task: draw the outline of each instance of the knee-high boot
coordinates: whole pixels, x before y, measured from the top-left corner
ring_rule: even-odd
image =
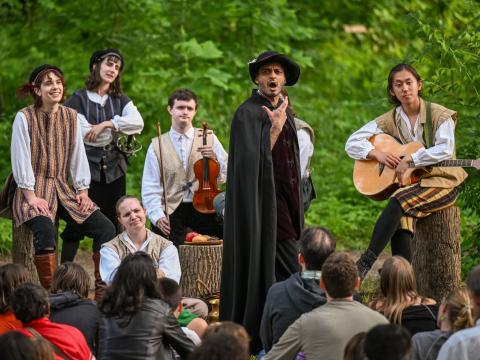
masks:
[[[48,291],[51,287],[53,276],[55,270],[56,264],[56,256],[55,252],[51,252],[53,253],[48,253],[34,256],[34,264],[35,264],[41,285]]]
[[[100,273],[100,265],[99,267],[100,259],[100,252],[98,251],[94,251],[92,257],[94,263],[94,267],[95,289],[95,299],[98,303],[103,297],[106,285],[101,278]]]

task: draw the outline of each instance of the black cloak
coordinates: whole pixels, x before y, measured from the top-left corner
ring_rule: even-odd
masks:
[[[273,109],[271,103],[254,90],[251,97],[238,107],[231,124],[224,223],[223,264],[222,270],[220,314],[221,320],[228,320],[243,324],[251,337],[250,351],[253,355],[263,348],[258,334],[265,300],[269,287],[275,282],[275,259],[276,253],[277,219],[276,199],[272,155],[270,147],[270,134],[271,122],[261,105]],[[287,108],[287,119],[295,129],[293,113]],[[296,144],[296,155],[298,158],[298,144]],[[304,211],[300,211],[301,215],[302,220]]]

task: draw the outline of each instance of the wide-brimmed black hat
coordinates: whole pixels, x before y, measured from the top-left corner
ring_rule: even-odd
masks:
[[[274,51],[267,51],[262,53],[255,59],[249,62],[249,69],[250,77],[254,83],[258,71],[261,66],[270,63],[277,63],[281,64],[284,70],[286,79],[286,86],[291,86],[295,84],[298,80],[300,75],[300,67],[295,62],[285,55],[278,53]]]
[[[95,51],[92,55],[90,59],[89,68],[91,72],[93,68],[93,65],[101,61],[108,56],[113,56],[118,57],[121,61],[120,70],[123,69],[124,61],[123,57],[118,49],[112,48],[106,48],[108,49],[99,50]]]
[[[56,71],[57,72],[63,76],[63,73],[61,69],[55,66],[48,64],[44,64],[35,68],[31,73],[29,77],[29,83],[32,84],[35,82],[39,74],[45,71],[52,70]]]

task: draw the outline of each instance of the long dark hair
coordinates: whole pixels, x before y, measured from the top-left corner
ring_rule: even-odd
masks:
[[[390,71],[388,78],[387,87],[387,94],[391,103],[397,106],[401,105],[401,102],[393,95],[389,92],[393,89],[393,79],[395,74],[401,71],[405,70],[410,72],[415,78],[419,83],[422,80],[415,68],[408,64],[404,63],[400,63],[400,64],[395,65]],[[422,98],[422,90],[420,90],[418,94],[420,98],[421,96]]]
[[[102,80],[100,76],[100,69],[102,61],[111,61],[117,63],[122,61],[118,56],[110,55],[98,61],[92,69],[85,82],[86,88],[91,91],[96,91],[100,84],[101,84]],[[120,81],[121,77],[122,67],[120,67],[118,74],[114,81],[110,85],[109,94],[116,96],[122,95],[122,90]]]
[[[23,265],[16,263],[10,263],[4,265],[0,267],[0,314],[5,312],[11,308],[11,303],[10,298],[14,291],[19,285],[28,281],[29,277],[28,271]]]
[[[99,306],[101,312],[107,317],[127,317],[125,326],[131,316],[140,310],[146,298],[156,298],[160,299],[161,295],[157,283],[157,275],[152,258],[147,254],[143,252],[137,252],[127,256],[120,264],[115,275],[111,286],[107,287],[105,295]]]

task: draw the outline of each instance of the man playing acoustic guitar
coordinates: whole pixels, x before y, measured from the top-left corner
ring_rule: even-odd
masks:
[[[388,79],[388,95],[395,108],[368,123],[351,135],[347,141],[345,149],[350,157],[357,160],[375,160],[391,169],[395,169],[393,181],[397,179],[402,186],[391,195],[388,204],[376,222],[368,249],[361,256],[357,262],[360,278],[364,278],[383,249],[391,241],[392,255],[399,255],[411,261],[410,243],[413,236],[415,219],[424,217],[454,204],[459,192],[458,187],[468,176],[463,169],[458,167],[432,167],[423,171],[419,182],[407,185],[410,181],[403,175],[412,163],[417,167],[429,166],[455,157],[455,138],[454,131],[457,118],[456,112],[440,105],[424,101],[421,96],[422,82],[416,70],[408,64],[397,64],[390,72]],[[424,145],[412,154],[403,156],[389,152],[384,152],[376,148],[368,139],[379,134],[388,134],[404,144],[416,141]]]

